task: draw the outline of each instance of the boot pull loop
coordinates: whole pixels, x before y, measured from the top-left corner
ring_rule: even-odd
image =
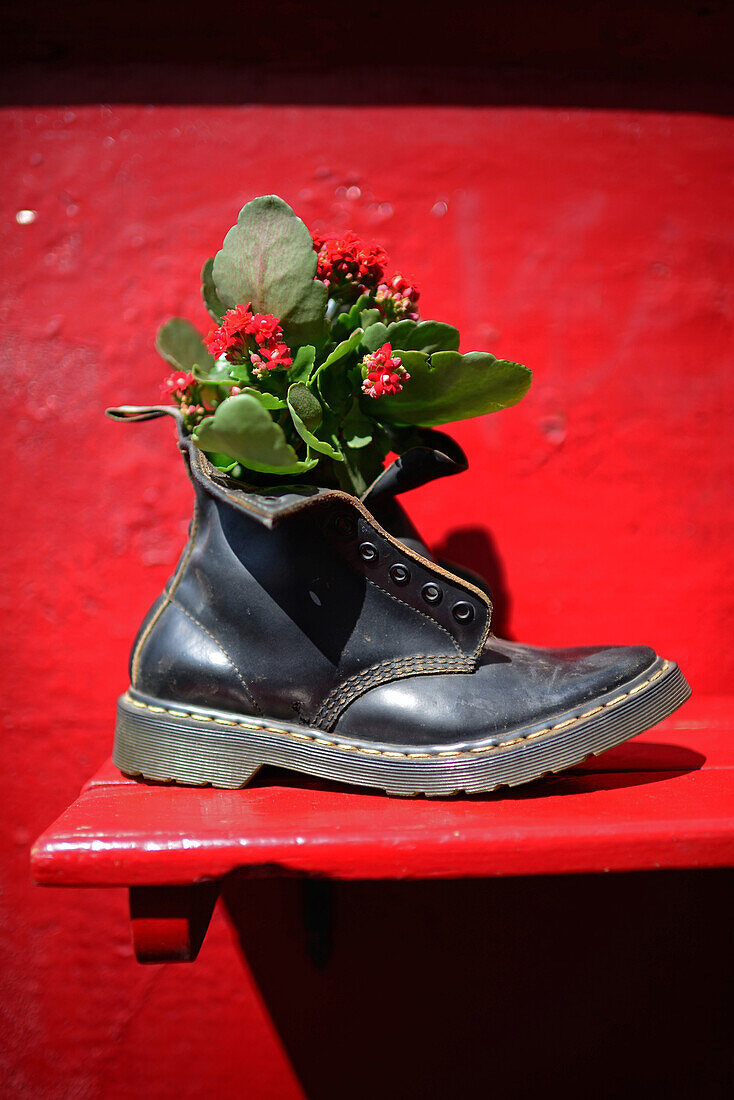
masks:
[[[379,500],[389,498],[442,477],[464,472],[468,467],[468,461],[461,447],[449,436],[444,433],[429,429],[421,430],[419,444],[405,451],[384,470],[379,475],[361,498],[362,502],[370,508]]]
[[[173,416],[180,428],[183,422],[182,413],[178,407],[170,405],[152,405],[150,406],[123,406],[107,408],[104,413],[116,422],[140,422],[155,419],[165,415]]]

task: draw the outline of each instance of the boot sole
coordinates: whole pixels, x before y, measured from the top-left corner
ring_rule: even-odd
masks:
[[[502,740],[489,738],[468,748],[449,744],[421,748],[348,739],[300,725],[249,718],[229,712],[159,701],[131,691],[119,698],[113,760],[124,774],[156,781],[232,789],[244,787],[265,764],[340,782],[381,789],[390,794],[444,796],[461,792],[488,792],[503,786],[516,786],[564,770],[627,740],[657,724],[681,706],[690,695],[690,688],[676,664],[658,658],[645,673],[614,691],[549,719],[505,733]]]

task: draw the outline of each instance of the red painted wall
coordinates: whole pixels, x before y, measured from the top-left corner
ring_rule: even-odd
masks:
[[[233,967],[230,933],[218,922],[201,962],[190,969],[138,969],[131,960],[122,898],[118,894],[42,892],[28,885],[28,843],[62,809],[110,749],[115,694],[125,687],[128,644],[170,571],[185,537],[190,496],[168,425],[117,426],[101,417],[105,404],[156,401],[163,364],[152,349],[156,326],[173,313],[207,325],[198,292],[198,272],[248,197],[278,192],[315,228],[354,228],[383,242],[395,264],[419,280],[424,314],[459,324],[465,349],[482,348],[527,363],[536,372],[530,395],[515,409],[455,428],[471,460],[470,473],[415,492],[405,503],[428,538],[480,570],[490,548],[501,622],[514,637],[537,643],[646,642],[681,663],[697,693],[725,693],[732,685],[732,290],[734,270],[731,212],[734,127],[723,117],[634,111],[514,108],[136,107],[8,108],[1,116],[3,451],[8,468],[2,541],[3,829],[0,960],[12,1009],[2,1031],[10,1092],[30,1097],[200,1095],[206,1079],[213,1095],[296,1096],[299,1090],[248,975]],[[191,1054],[195,1039],[204,1039],[203,1063]],[[20,210],[35,210],[35,220],[19,224]],[[166,1070],[155,1072],[157,1042]]]

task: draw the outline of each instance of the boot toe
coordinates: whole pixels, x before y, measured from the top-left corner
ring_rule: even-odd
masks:
[[[472,673],[418,675],[380,685],[354,700],[340,716],[336,728],[341,736],[407,745],[469,745],[489,737],[510,738],[517,729],[535,723],[546,723],[576,707],[586,707],[640,677],[656,661],[656,653],[647,646],[618,646],[542,649],[490,637],[478,669]]]

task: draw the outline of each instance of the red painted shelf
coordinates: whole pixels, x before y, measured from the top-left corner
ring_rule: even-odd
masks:
[[[734,697],[693,699],[675,716],[631,742],[557,777],[491,795],[432,800],[394,798],[378,793],[333,785],[280,771],[263,771],[255,784],[241,792],[154,785],[123,778],[110,761],[89,781],[78,798],[34,845],[32,859],[35,881],[48,885],[89,886],[158,886],[185,885],[221,877],[242,867],[261,874],[296,873],[350,879],[453,877],[727,866],[734,863]]]

